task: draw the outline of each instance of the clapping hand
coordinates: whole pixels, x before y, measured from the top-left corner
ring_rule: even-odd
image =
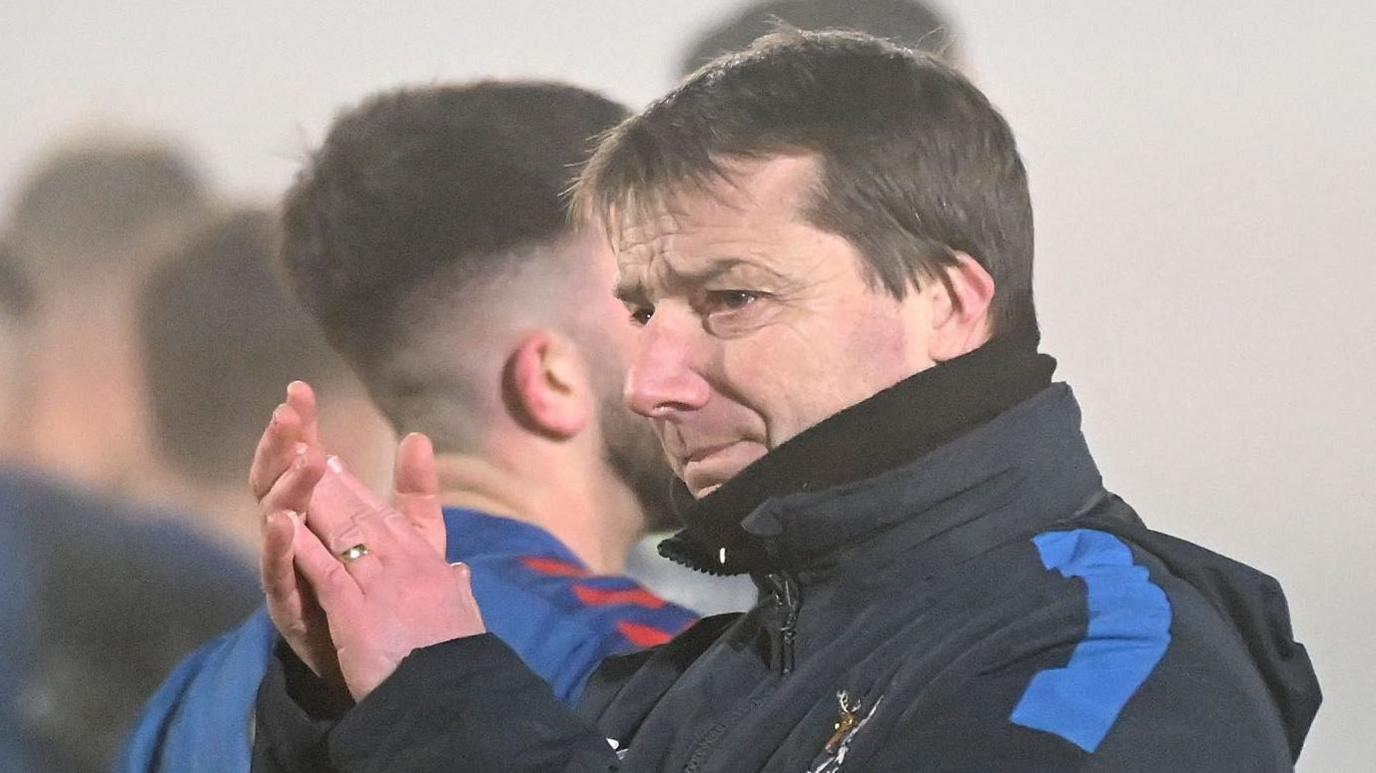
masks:
[[[316,674],[344,688],[359,701],[394,671],[402,659],[418,648],[485,631],[465,565],[450,565],[444,560],[445,533],[431,444],[425,436],[411,433],[400,442],[394,474],[394,506],[387,505],[350,474],[339,459],[325,457],[316,432],[314,394],[302,381],[289,386],[287,402],[276,410],[256,452],[250,479],[264,516],[263,579],[270,615],[290,647]]]

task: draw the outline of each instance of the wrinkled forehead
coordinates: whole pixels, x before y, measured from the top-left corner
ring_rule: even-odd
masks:
[[[676,256],[682,258],[697,251],[682,247],[715,244],[749,251],[774,237],[781,228],[806,222],[805,212],[813,200],[818,166],[813,155],[801,155],[720,161],[719,172],[709,179],[681,182],[668,188],[630,195],[608,218],[608,235],[619,266],[627,267]]]

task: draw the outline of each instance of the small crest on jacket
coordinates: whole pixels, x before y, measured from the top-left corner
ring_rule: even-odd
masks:
[[[845,690],[837,691],[838,716],[833,728],[833,733],[824,746],[821,752],[814,760],[806,773],[835,773],[841,770],[854,736],[863,728],[883,700],[883,696],[878,697],[866,710],[861,699],[852,699]]]

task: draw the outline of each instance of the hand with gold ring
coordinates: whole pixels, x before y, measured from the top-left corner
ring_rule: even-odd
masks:
[[[450,565],[430,541],[435,536],[445,538],[431,443],[424,435],[411,434],[399,444],[394,480],[396,507],[389,506],[354,477],[338,459],[331,457],[314,489],[305,524],[289,520],[295,564],[324,611],[341,676],[354,700],[361,700],[393,672],[403,659],[416,649],[457,638],[480,634],[486,630],[472,590],[467,566]]]
[[[297,557],[299,536],[311,534],[304,526],[315,488],[326,470],[326,459],[316,426],[316,402],[313,390],[302,381],[288,385],[286,401],[277,407],[256,449],[250,475],[250,486],[259,503],[263,524],[262,579],[270,617],[292,650],[312,671],[343,690],[344,683],[324,610],[301,579]],[[396,506],[404,512],[418,512],[418,520],[411,525],[439,555],[444,553],[445,537],[437,501],[407,490],[395,492]],[[404,482],[409,474],[398,468],[397,475]]]

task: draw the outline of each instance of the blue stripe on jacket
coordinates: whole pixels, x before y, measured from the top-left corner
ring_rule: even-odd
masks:
[[[1066,667],[1041,670],[1033,678],[1009,719],[1015,724],[1059,735],[1087,752],[1094,753],[1126,705],[1162,659],[1171,640],[1172,607],[1163,590],[1151,581],[1147,568],[1135,563],[1130,548],[1115,536],[1097,530],[1079,529],[1044,533],[1032,539],[1047,570],[1057,570],[1063,577],[1083,579],[1087,594],[1088,624],[1085,637],[1075,648]]]

